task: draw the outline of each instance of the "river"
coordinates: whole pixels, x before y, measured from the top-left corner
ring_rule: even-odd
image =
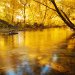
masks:
[[[34,73],[36,74],[34,75],[47,75],[48,72],[48,75],[65,75],[63,74],[67,75],[67,74],[71,75],[75,75],[75,36],[73,32],[69,29],[61,28],[52,28],[50,29],[39,30],[33,31],[35,30],[29,31],[24,31],[26,32],[22,31],[18,32],[18,34],[12,35],[5,35],[0,33],[0,69],[5,72],[10,72],[10,68],[11,69],[15,70],[12,72],[17,71],[17,66],[21,65],[22,68],[22,66],[24,67],[25,65],[29,65],[29,67],[31,70],[28,72]],[[14,74],[6,74],[9,75],[16,75]],[[31,75],[27,73],[26,75]],[[32,70],[32,72],[30,71]],[[35,74],[31,74],[33,75]]]

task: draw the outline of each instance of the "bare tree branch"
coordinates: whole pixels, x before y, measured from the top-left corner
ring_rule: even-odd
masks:
[[[67,24],[68,27],[70,27],[72,29],[75,30],[75,27],[74,25],[67,16],[64,12],[61,13],[55,2],[55,0],[51,0],[52,4],[53,4],[56,10],[56,11],[60,17],[64,21],[65,24]],[[62,13],[65,15],[63,16]],[[64,17],[64,16],[66,16]],[[65,18],[66,17],[66,18]]]
[[[51,8],[48,6],[38,1],[34,0],[32,1],[34,1],[41,4],[42,5],[43,5],[50,9],[54,11],[57,11],[55,9]]]
[[[44,16],[42,21],[43,23],[46,17],[47,11],[47,7],[46,7]],[[46,1],[46,6],[47,4],[47,0]]]

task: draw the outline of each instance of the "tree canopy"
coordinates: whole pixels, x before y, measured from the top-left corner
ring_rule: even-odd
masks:
[[[45,25],[50,25],[54,26],[55,25],[60,25],[58,26],[64,25],[64,23],[59,16],[55,10],[54,12],[55,8],[52,3],[51,1],[55,1],[56,4],[59,9],[61,13],[61,10],[67,14],[67,17],[72,21],[70,22],[75,23],[75,17],[74,19],[75,15],[75,1],[73,0],[1,0],[0,3],[0,19],[1,19],[13,24],[18,22],[22,22],[23,24],[24,18],[24,4],[25,6],[25,21],[26,23],[31,25],[35,23],[39,23],[37,24],[43,23]]]

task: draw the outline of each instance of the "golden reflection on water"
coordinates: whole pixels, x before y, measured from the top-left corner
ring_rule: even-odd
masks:
[[[1,67],[5,67],[7,65],[14,65],[18,63],[23,60],[27,59],[33,61],[30,63],[32,63],[36,60],[34,59],[38,59],[40,64],[43,65],[43,64],[47,64],[52,63],[49,61],[52,61],[52,57],[54,60],[54,63],[57,59],[55,54],[54,56],[56,57],[54,59],[53,56],[53,54],[55,51],[60,52],[62,44],[66,42],[66,40],[72,33],[69,29],[65,29],[61,28],[63,29],[55,28],[51,28],[53,29],[47,29],[40,31],[41,30],[33,31],[20,32],[16,35],[2,35],[1,33],[0,38],[0,56],[1,60],[0,65]],[[68,53],[68,49],[71,48],[71,49],[75,47],[75,39],[71,39],[73,40],[69,40],[69,42],[67,44],[67,51]],[[63,49],[66,50],[66,48]],[[52,65],[54,66],[53,63]],[[19,59],[20,61],[18,61]],[[9,63],[11,64],[8,64]]]
[[[68,49],[72,50],[70,51],[75,51],[75,39],[71,39],[70,41],[69,39],[68,45]]]

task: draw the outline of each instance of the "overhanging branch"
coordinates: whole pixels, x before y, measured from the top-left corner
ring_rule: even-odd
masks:
[[[50,9],[54,11],[57,11],[55,9],[51,8],[48,6],[47,5],[35,0],[32,1],[34,1],[41,4],[42,5],[43,5]]]

